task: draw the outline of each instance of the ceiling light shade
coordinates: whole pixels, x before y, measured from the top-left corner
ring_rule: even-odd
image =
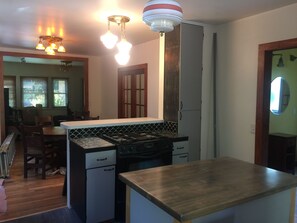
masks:
[[[58,52],[66,52],[66,51],[62,43],[62,41],[58,49]]]
[[[132,47],[132,45],[133,44],[129,43],[125,38],[123,39],[118,43],[117,42],[117,47],[119,51],[119,52],[124,53],[129,53]]]
[[[130,58],[130,57],[129,53],[123,52],[118,52],[115,56],[115,58],[118,64],[121,65],[125,65],[129,62]]]
[[[295,61],[297,58],[296,56],[292,55],[290,55],[290,61]]]
[[[43,44],[41,39],[39,39],[39,41],[36,47],[37,50],[45,50],[45,48]]]
[[[37,50],[45,50],[46,53],[50,55],[55,55],[56,51],[59,52],[66,52],[66,51],[62,43],[62,39],[63,40],[61,37],[53,36],[39,36],[39,41],[36,47]]]
[[[68,72],[72,67],[72,61],[61,61],[60,70],[63,72]]]
[[[150,27],[152,31],[161,33],[161,35],[164,33],[172,31],[176,25],[180,24],[183,18],[183,12],[181,7],[179,3],[174,0],[151,0],[146,3],[144,8],[143,11],[143,21]]]
[[[116,44],[118,40],[118,37],[112,33],[111,32],[109,29],[105,34],[100,37],[100,39],[104,45],[107,49],[112,49]]]

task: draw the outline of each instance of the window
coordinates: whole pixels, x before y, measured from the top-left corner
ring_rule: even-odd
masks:
[[[44,107],[47,107],[47,79],[43,78],[22,78],[22,101],[23,107],[36,106],[36,104],[40,104]]]
[[[56,107],[66,107],[68,102],[68,80],[66,79],[53,79],[53,95],[54,97],[53,102],[53,106]]]
[[[15,88],[16,84],[16,78],[11,76],[7,77],[6,75],[4,78],[4,88],[8,88],[9,90],[9,95],[8,93],[9,101],[9,105],[10,107],[15,108],[16,106],[16,86]]]

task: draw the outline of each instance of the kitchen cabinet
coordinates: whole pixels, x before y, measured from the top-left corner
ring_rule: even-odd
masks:
[[[115,175],[116,153],[116,149],[111,149],[105,150],[108,148],[114,148],[116,147],[99,148],[90,150],[83,148],[83,146],[73,142],[71,142],[70,158],[71,160],[70,165],[71,169],[70,176],[70,186],[71,191],[70,196],[70,202],[71,206],[83,222],[89,223],[100,222],[114,219],[115,195]]]
[[[188,145],[188,141],[181,141],[177,142],[173,142],[172,162],[172,164],[180,164],[187,163],[189,159],[189,156],[188,151],[189,153]]]
[[[296,135],[293,135],[281,133],[275,133],[269,135],[269,140],[268,161],[268,167],[282,171],[290,173],[295,174],[295,165],[296,143]]]
[[[202,58],[203,36],[203,27],[192,23],[182,23],[178,26],[173,31],[165,34],[165,51],[164,74],[164,120],[178,123],[178,133],[180,134],[189,136],[189,160],[198,160],[200,157],[200,140],[201,118],[201,94],[202,72]]]

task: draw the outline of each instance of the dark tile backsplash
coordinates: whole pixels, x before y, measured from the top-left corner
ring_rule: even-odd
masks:
[[[99,136],[103,134],[115,133],[136,132],[159,132],[164,131],[168,132],[177,133],[177,127],[178,127],[176,122],[168,122],[166,121],[162,123],[153,123],[143,124],[127,125],[115,126],[103,127],[87,128],[73,129],[69,130],[69,138],[72,139],[88,137],[95,137]]]

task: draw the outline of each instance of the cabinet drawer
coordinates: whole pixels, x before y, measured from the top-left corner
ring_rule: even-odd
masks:
[[[85,162],[86,167],[85,167],[86,169],[98,167],[102,166],[113,165],[116,163],[116,150],[108,150],[106,151],[96,152],[86,153],[86,164]]]
[[[188,153],[189,150],[188,145],[188,141],[181,141],[179,142],[174,142],[173,145],[173,155],[184,153]]]
[[[188,153],[184,153],[186,154],[173,155],[172,158],[172,164],[183,164],[188,162]]]

